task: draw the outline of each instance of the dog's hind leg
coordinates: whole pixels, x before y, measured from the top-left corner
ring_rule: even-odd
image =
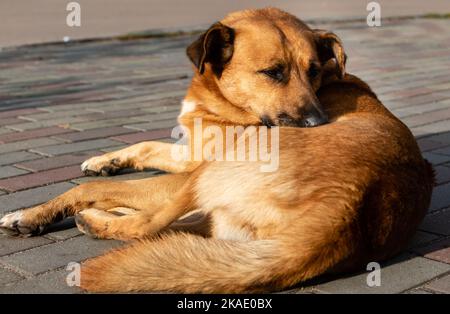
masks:
[[[101,181],[84,183],[45,203],[28,209],[21,210],[5,215],[0,221],[0,230],[10,235],[24,235],[28,236],[41,233],[50,224],[59,221],[66,217],[74,215],[81,210],[94,207],[99,210],[107,210],[119,207],[123,207],[135,209],[141,211],[150,211],[154,208],[162,205],[176,193],[183,185],[188,178],[188,174],[171,174],[146,179],[123,181]]]
[[[191,185],[188,180],[182,188],[174,195],[172,199],[163,204],[154,204],[152,210],[142,211],[135,214],[118,216],[111,213],[94,208],[85,209],[77,213],[75,220],[80,231],[95,238],[127,240],[136,239],[152,236],[165,229],[176,220],[196,208]]]

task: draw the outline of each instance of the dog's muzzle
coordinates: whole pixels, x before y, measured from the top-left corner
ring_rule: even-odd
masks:
[[[304,127],[313,127],[325,124],[328,122],[328,118],[326,114],[320,110],[315,107],[317,106],[311,106],[306,110],[304,109],[300,114],[300,118],[295,118],[285,113],[279,114],[277,118],[278,122],[277,124],[281,126]]]

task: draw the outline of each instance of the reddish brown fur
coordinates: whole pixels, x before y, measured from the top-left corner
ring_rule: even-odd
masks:
[[[354,76],[345,73],[345,54],[337,35],[321,31],[314,32],[293,16],[276,9],[236,12],[221,22],[237,30],[233,57],[218,76],[208,62],[202,75],[197,69],[185,100],[195,101],[195,108],[179,117],[180,123],[191,129],[193,118],[202,117],[203,123],[215,125],[257,125],[261,123],[261,115],[269,115],[275,122],[280,111],[299,119],[304,118],[297,108],[306,109],[311,102],[320,102],[332,123],[313,128],[280,127],[280,166],[278,171],[270,173],[259,172],[260,162],[188,162],[183,164],[171,162],[169,157],[170,145],[156,142],[144,143],[88,160],[86,169],[99,172],[106,166],[156,167],[178,173],[144,180],[120,182],[95,182],[80,186],[43,205],[23,211],[18,224],[23,228],[33,229],[51,222],[65,209],[65,214],[77,214],[78,227],[88,234],[103,238],[131,239],[155,236],[86,262],[82,270],[82,288],[92,291],[257,292],[278,290],[325,273],[359,270],[371,261],[382,261],[398,253],[412,236],[429,205],[433,183],[433,169],[422,157],[414,138],[408,129],[384,107],[366,84]],[[274,58],[287,60],[293,69],[288,84],[276,86],[262,76],[255,76],[255,71],[270,65]],[[157,232],[170,230],[171,223],[193,210],[202,210],[208,218],[197,223],[171,225],[177,230],[190,230],[203,236],[176,233],[154,236]],[[310,61],[322,62],[321,75],[310,82],[305,75]],[[320,43],[324,40],[333,45],[334,59],[327,61]],[[12,216],[2,223],[3,228],[14,231],[8,224]],[[118,208],[123,207],[137,209],[136,213]],[[115,216],[112,211],[122,211],[125,216]],[[249,81],[256,92],[247,90]],[[262,49],[252,49],[256,42]]]

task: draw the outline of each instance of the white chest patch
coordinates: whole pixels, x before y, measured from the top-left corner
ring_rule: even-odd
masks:
[[[194,111],[196,107],[196,103],[194,101],[190,101],[184,100],[182,102],[182,106],[181,111],[179,116],[181,116],[189,112],[190,112]]]

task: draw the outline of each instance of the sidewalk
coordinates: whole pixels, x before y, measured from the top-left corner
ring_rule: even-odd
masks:
[[[192,36],[174,37],[120,41],[116,40],[13,48],[6,48],[0,51],[0,214],[43,202],[83,182],[97,178],[83,177],[78,165],[86,158],[144,140],[167,139],[176,121],[181,99],[189,82],[192,70],[184,53],[186,45],[192,41]],[[386,105],[409,126],[418,139],[424,155],[435,165],[439,185],[435,188],[431,207],[415,238],[405,253],[383,266],[381,287],[369,288],[366,284],[367,272],[344,278],[319,281],[285,292],[290,293],[450,293],[450,19],[408,19],[387,22],[380,28],[370,28],[360,22],[316,25],[318,27],[333,30],[342,38],[349,58],[348,71],[359,76],[368,82]],[[70,228],[27,239],[14,239],[0,236],[0,293],[40,292],[77,293],[77,289],[68,287],[65,282],[67,264],[94,256],[121,244],[117,241],[93,240]],[[149,177],[157,173],[149,171],[99,179],[106,180]]]
[[[257,8],[269,6],[278,7],[298,16],[305,20],[341,20],[356,19],[365,20],[367,16],[366,5],[373,0],[208,0],[81,0],[75,0],[81,7],[81,27],[67,27],[66,22],[66,5],[73,0],[48,0],[30,1],[24,0],[1,0],[0,5],[0,19],[2,27],[0,31],[0,47],[14,46],[53,41],[62,41],[63,37],[67,36],[73,39],[113,36],[122,35],[126,33],[160,29],[184,29],[201,25],[209,25],[222,18],[229,12],[250,8]],[[376,0],[381,6],[382,18],[421,15],[429,13],[450,13],[450,4],[448,0]]]

